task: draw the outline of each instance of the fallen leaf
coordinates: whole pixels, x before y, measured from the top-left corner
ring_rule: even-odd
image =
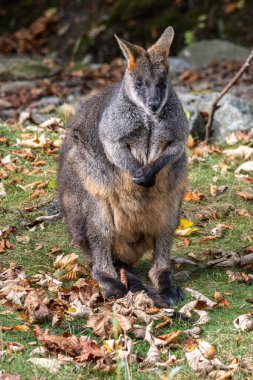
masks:
[[[196,312],[199,316],[199,319],[193,324],[197,325],[201,325],[205,324],[211,320],[210,315],[209,317],[209,312],[205,310],[200,310],[196,308],[194,310],[195,314]]]
[[[235,149],[227,149],[223,151],[224,154],[232,159],[237,158],[243,159],[243,158],[247,160],[253,159],[253,148],[247,146],[241,145]]]
[[[189,201],[198,202],[205,197],[201,192],[199,192],[195,193],[190,191],[186,191],[183,198],[184,201],[189,202]]]
[[[188,363],[191,369],[201,375],[207,378],[207,374],[218,367],[222,366],[221,360],[215,358],[216,352],[215,347],[211,345],[207,342],[198,338],[197,342],[197,346],[193,346],[186,347],[186,351],[185,355]]]
[[[78,362],[82,362],[99,358],[104,357],[104,351],[98,346],[96,342],[90,339],[90,337],[80,337],[80,354],[74,359]]]
[[[245,314],[241,315],[238,317],[233,321],[234,325],[240,332],[247,331],[251,331],[253,328],[253,322],[251,313],[249,314]]]
[[[72,254],[64,255],[65,254],[59,255],[57,256],[55,261],[54,264],[54,268],[57,269],[62,269],[71,271],[76,265],[77,263],[78,255],[74,254],[76,253],[70,253]]]
[[[149,365],[153,365],[158,362],[160,361],[160,357],[161,355],[160,351],[157,347],[155,343],[155,340],[152,334],[151,335],[151,331],[153,324],[153,322],[151,322],[146,328],[146,332],[144,340],[148,342],[150,346],[143,364],[144,365],[148,364]]]
[[[58,360],[53,358],[52,359],[48,358],[30,358],[27,360],[36,366],[43,368],[47,370],[51,373],[54,374],[58,372],[60,368],[60,364]]]
[[[76,319],[85,317],[90,315],[92,312],[91,308],[88,307],[84,305],[80,302],[81,301],[77,299],[70,303],[68,310],[67,308],[67,313]]]
[[[25,325],[21,325],[7,326],[0,326],[0,331],[16,331],[25,332],[29,331],[29,326],[24,324]]]
[[[190,227],[194,224],[190,221],[185,219],[180,219],[180,223],[175,233],[177,237],[178,236],[183,237],[191,235],[194,232],[198,231],[199,229],[194,227]]]
[[[253,218],[253,214],[252,216],[249,211],[247,209],[243,208],[244,209],[236,209],[235,212],[237,215],[243,216],[249,218]]]
[[[167,334],[158,336],[158,338],[166,342],[166,344],[169,344],[175,341],[178,337],[182,335],[182,331],[180,330],[176,331],[174,331]]]
[[[87,326],[91,328],[95,335],[102,337],[112,337],[121,333],[126,332],[131,330],[133,323],[131,318],[118,313],[111,310],[111,308],[105,306],[99,309],[99,313],[90,315],[88,319]]]
[[[34,332],[37,339],[40,343],[44,345],[46,349],[50,351],[50,353],[61,353],[65,355],[67,354],[67,355],[75,357],[79,355],[80,355],[80,342],[78,337],[74,335],[61,336],[57,335],[49,334],[48,329],[46,329],[44,333],[39,327],[40,326],[35,326],[34,328]]]
[[[208,309],[212,309],[216,304],[216,302],[211,301],[211,300],[199,292],[190,288],[186,287],[185,290],[186,291],[190,293],[191,295],[192,296],[197,299],[197,300],[202,302],[206,304],[206,308]]]
[[[237,191],[236,194],[240,197],[246,200],[248,200],[253,201],[253,194],[247,193],[248,192]]]
[[[52,318],[52,314],[51,312],[43,301],[43,300],[36,291],[31,291],[27,296],[24,303],[24,308],[25,306],[28,316],[28,322],[31,323],[42,323],[47,321]]]
[[[120,279],[123,284],[123,286],[124,284],[127,290],[128,288],[128,283],[125,269],[123,268],[121,268],[120,271]]]
[[[235,171],[236,174],[243,172],[249,173],[247,172],[253,172],[253,161],[248,161],[246,162],[245,162],[238,167]]]

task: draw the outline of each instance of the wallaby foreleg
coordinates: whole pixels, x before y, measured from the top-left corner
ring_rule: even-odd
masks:
[[[133,182],[139,185],[146,187],[151,187],[155,185],[155,181],[157,173],[161,170],[167,165],[172,165],[184,154],[185,148],[183,144],[179,142],[176,142],[169,145],[157,159],[149,164],[145,165],[140,168],[136,170],[133,176]]]

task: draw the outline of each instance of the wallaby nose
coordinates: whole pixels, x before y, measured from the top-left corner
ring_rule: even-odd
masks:
[[[154,112],[158,110],[157,109],[159,108],[160,103],[158,101],[150,100],[148,102],[148,106],[150,110]]]

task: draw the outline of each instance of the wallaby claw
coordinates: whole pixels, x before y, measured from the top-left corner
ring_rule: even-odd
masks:
[[[151,187],[155,185],[155,181],[156,177],[153,170],[150,166],[144,166],[136,170],[135,174],[134,172],[133,181],[134,183],[148,188],[149,187]]]

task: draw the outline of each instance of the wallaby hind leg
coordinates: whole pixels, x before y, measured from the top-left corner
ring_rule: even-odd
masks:
[[[168,305],[162,297],[150,286],[143,281],[134,273],[133,274],[133,270],[131,267],[120,262],[118,262],[114,265],[120,278],[120,270],[124,267],[127,280],[127,290],[133,292],[133,293],[141,291],[145,291],[146,294],[154,301],[154,305],[161,308],[165,308],[169,306]]]
[[[108,298],[112,297],[119,298],[124,297],[127,292],[125,285],[119,280],[117,273],[113,265],[111,254],[110,245],[108,241],[101,236],[96,237],[98,238],[92,238],[92,272],[93,276],[98,282],[100,286],[105,292]]]
[[[172,279],[171,267],[170,262],[170,252],[175,229],[170,227],[165,232],[160,235],[155,244],[155,248],[153,262],[152,266],[149,272],[149,276],[154,285],[158,288],[161,295],[168,305],[174,305],[183,297],[183,293],[180,288],[174,285]]]

